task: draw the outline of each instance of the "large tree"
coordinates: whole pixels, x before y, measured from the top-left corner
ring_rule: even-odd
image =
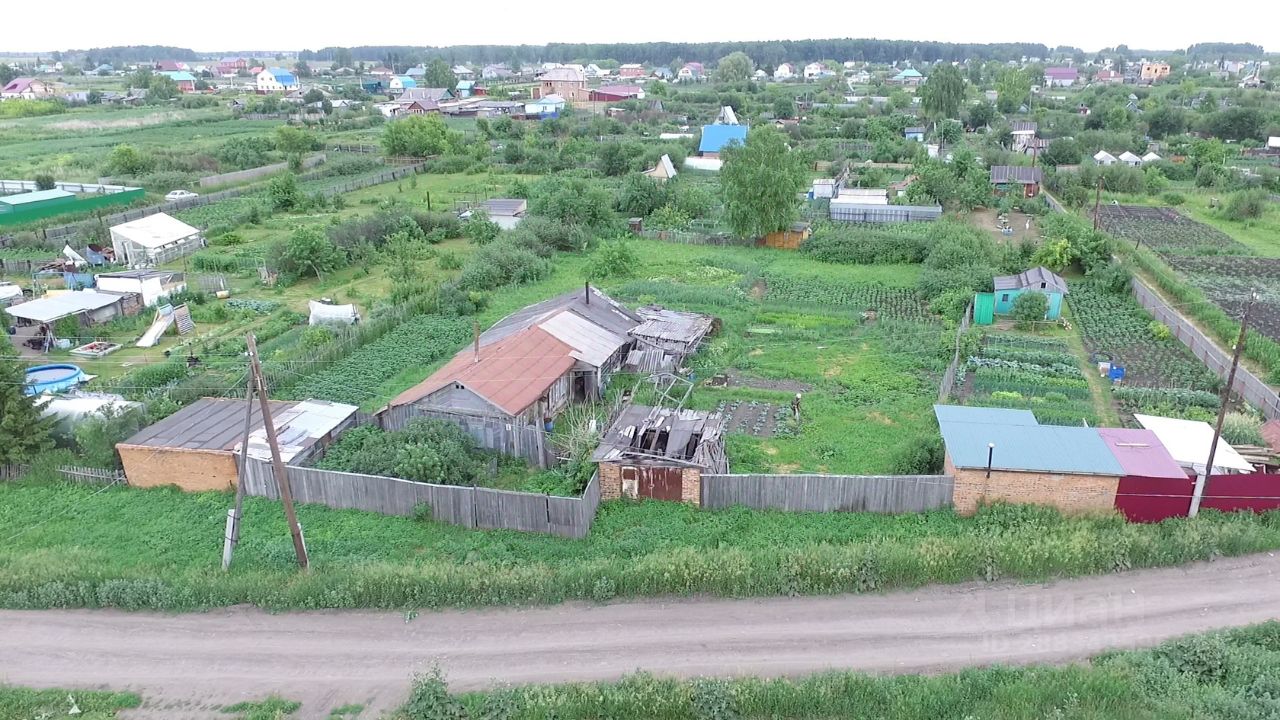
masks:
[[[713,78],[718,82],[727,83],[740,83],[750,81],[754,68],[754,62],[744,53],[739,50],[719,59]]]
[[[458,144],[457,134],[452,134],[438,114],[431,115],[414,115],[387,123],[383,131],[382,144],[388,155],[424,157],[442,154]]]
[[[1000,75],[996,83],[997,97],[997,107],[1000,112],[1007,113],[1016,112],[1023,103],[1029,102],[1030,90],[1033,83],[1029,74],[1024,71],[1006,68]]]
[[[745,145],[731,145],[722,152],[721,182],[724,193],[725,219],[731,230],[739,237],[751,238],[786,229],[797,215],[797,196],[808,178],[802,159],[787,146],[785,137],[773,126],[757,126],[749,132]]]
[[[954,118],[959,116],[959,110],[965,94],[965,81],[957,67],[948,64],[934,67],[921,89],[922,106],[926,113],[935,119]]]
[[[26,375],[18,362],[12,344],[5,340],[0,343],[0,465],[26,463],[53,445],[48,434],[53,420],[43,418],[33,402],[33,398],[22,394]]]
[[[440,58],[435,58],[427,65],[424,75],[425,86],[435,88],[445,88],[451,91],[457,86],[457,78],[448,63]]]
[[[354,62],[351,50],[347,48],[338,48],[334,51],[333,58],[334,69],[343,68],[351,68],[354,64]]]
[[[0,63],[0,85],[6,85],[16,77],[17,73],[11,66],[5,63]]]

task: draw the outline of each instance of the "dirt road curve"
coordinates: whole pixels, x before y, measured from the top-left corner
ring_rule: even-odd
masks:
[[[1280,618],[1280,557],[1266,554],[1183,567],[1063,581],[1045,585],[947,586],[883,595],[727,600],[648,601],[595,605],[577,604],[519,610],[425,612],[415,618],[389,612],[316,612],[275,615],[244,607],[177,616],[111,611],[0,611],[0,683],[39,686],[105,686],[140,690],[151,709],[137,717],[202,717],[212,706],[275,693],[304,702],[305,718],[345,703],[370,703],[372,708],[391,708],[405,696],[410,676],[438,661],[456,690],[497,684],[609,679],[639,669],[685,676],[751,674],[784,676],[841,667],[877,672],[931,672],[992,663],[1054,663],[1083,658],[1104,649],[1150,645],[1176,635]]]

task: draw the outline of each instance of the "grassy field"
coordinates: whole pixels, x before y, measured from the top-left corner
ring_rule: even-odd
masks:
[[[1108,653],[1081,664],[1062,667],[984,668],[930,677],[917,675],[882,677],[838,671],[799,679],[676,680],[639,673],[617,682],[516,688],[451,696],[443,680],[432,675],[420,678],[408,703],[394,717],[398,720],[422,720],[439,717],[500,717],[512,720],[584,720],[604,717],[673,720],[705,720],[709,718],[850,718],[1028,720],[1052,718],[1090,718],[1102,720],[1216,720],[1275,717],[1280,708],[1280,624],[1274,622],[1224,632],[1179,638],[1148,650]]]
[[[1280,513],[1223,515],[1213,512],[1154,525],[1127,524],[1117,516],[1065,519],[1051,509],[997,506],[965,519],[948,510],[895,516],[864,513],[786,513],[743,510],[706,511],[669,502],[605,502],[588,539],[574,540],[504,531],[477,531],[411,519],[308,505],[298,508],[312,554],[312,572],[298,574],[278,503],[247,497],[243,537],[230,573],[219,570],[225,512],[233,500],[231,493],[183,493],[176,490],[54,485],[34,482],[0,484],[0,535],[9,539],[0,550],[0,606],[18,608],[105,606],[179,610],[249,603],[268,608],[425,608],[536,603],[670,595],[745,596],[860,592],[987,579],[1032,580],[1172,564],[1280,548]]]
[[[113,720],[121,710],[137,707],[142,700],[134,693],[120,693],[98,690],[74,690],[56,689],[38,690],[0,685],[0,716],[9,720],[35,720],[39,718],[65,717],[69,715],[85,720]]]
[[[1177,191],[1186,201],[1175,209],[1193,219],[1220,230],[1251,249],[1262,257],[1280,258],[1280,208],[1269,202],[1262,218],[1242,222],[1225,218],[1220,209],[1211,206],[1215,201],[1222,206],[1229,197],[1229,193],[1200,189],[1190,188]],[[1122,204],[1160,206],[1168,205],[1162,196],[1104,193],[1105,201],[1114,200]]]

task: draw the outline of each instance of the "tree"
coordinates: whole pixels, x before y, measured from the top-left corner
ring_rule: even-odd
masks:
[[[312,73],[309,64],[304,61],[300,60],[295,63],[293,70],[298,78],[304,78],[311,77]]]
[[[303,129],[287,125],[283,125],[276,128],[274,141],[276,149],[287,155],[300,155],[318,148],[320,143],[313,134]]]
[[[751,238],[786,229],[797,215],[796,197],[807,181],[807,174],[802,157],[790,151],[783,135],[771,126],[758,126],[749,131],[745,145],[729,145],[722,153],[721,183],[724,193],[725,221],[738,237]]]
[[[334,51],[333,58],[334,68],[351,68],[354,63],[353,57],[350,49],[346,48],[339,48]]]
[[[1186,115],[1181,109],[1161,105],[1149,112],[1145,116],[1148,126],[1148,132],[1154,139],[1161,139],[1183,132],[1186,126]]]
[[[631,217],[645,217],[667,203],[669,194],[667,185],[676,182],[660,183],[642,174],[637,173],[626,176],[622,184],[617,205],[619,211]]]
[[[309,275],[320,277],[343,267],[346,263],[345,253],[328,238],[322,229],[312,226],[304,226],[294,230],[288,239],[279,244],[275,249],[276,264],[282,276],[290,280]]]
[[[773,104],[773,112],[776,118],[781,119],[789,119],[795,117],[796,111],[796,107],[794,101],[789,97],[778,97]]]
[[[427,65],[424,75],[424,82],[427,87],[443,88],[454,90],[457,84],[457,78],[446,61],[440,58],[435,58]]]
[[[129,175],[134,176],[149,173],[154,169],[155,163],[153,158],[142,153],[132,145],[120,144],[115,147],[110,154],[104,169],[107,175]]]
[[[996,115],[994,106],[990,103],[983,100],[970,107],[967,118],[969,127],[976,129],[989,126],[994,120]]]
[[[18,361],[12,344],[6,340],[0,343],[0,465],[26,463],[52,447],[49,433],[53,423],[52,418],[43,418],[34,404],[34,397],[24,395],[25,373]]]
[[[1020,294],[1014,301],[1010,314],[1016,325],[1019,329],[1029,329],[1036,323],[1044,320],[1047,314],[1049,305],[1047,296],[1037,291],[1028,291]]]
[[[959,122],[954,120],[946,120],[941,123],[938,128],[939,135],[944,146],[952,146],[959,142],[963,135],[963,129]]]
[[[0,63],[0,85],[6,85],[14,79],[17,75],[17,71],[6,63]]]
[[[458,144],[455,134],[451,133],[441,118],[435,114],[430,115],[415,115],[388,123],[383,131],[382,146],[389,156],[400,156],[426,157],[442,154]]]
[[[959,117],[959,109],[965,95],[965,81],[957,67],[947,64],[940,67],[935,67],[920,90],[922,107],[928,115],[936,119]]]
[[[1017,112],[1021,105],[1029,101],[1031,87],[1033,83],[1029,75],[1019,70],[1008,68],[1002,71],[996,83],[997,97],[997,109],[1003,113],[1012,113]]]
[[[309,104],[318,103],[325,99],[324,92],[317,88],[310,88],[304,95],[303,100],[305,104]]]
[[[1215,167],[1224,165],[1227,157],[1227,149],[1220,139],[1197,139],[1192,145],[1190,153],[1193,166],[1198,170],[1208,167]]]
[[[1226,140],[1240,141],[1250,139],[1262,139],[1266,119],[1261,110],[1254,108],[1232,107],[1213,114],[1205,124],[1207,130],[1216,137]]]
[[[1074,138],[1057,138],[1049,142],[1048,147],[1040,154],[1040,159],[1043,164],[1051,166],[1066,165],[1075,165],[1080,163],[1083,153],[1079,143]]]
[[[626,174],[631,169],[631,159],[643,150],[631,144],[615,141],[601,144],[597,155],[601,172],[607,176],[618,176]]]
[[[302,202],[302,195],[297,183],[296,176],[290,172],[274,178],[268,185],[268,193],[273,209],[280,211],[287,211],[295,208]]]
[[[179,93],[177,82],[167,75],[152,75],[149,81],[147,99],[164,100],[168,100],[176,97]]]
[[[738,51],[723,57],[718,61],[714,76],[715,81],[723,83],[744,83],[750,80],[755,67],[753,62],[745,53]]]

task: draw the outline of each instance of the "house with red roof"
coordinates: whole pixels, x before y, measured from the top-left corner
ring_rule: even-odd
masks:
[[[51,97],[54,93],[52,85],[42,80],[28,77],[17,77],[0,89],[0,99],[37,99]]]
[[[159,72],[173,72],[186,71],[190,70],[186,62],[172,60],[162,60],[157,62],[154,69]]]
[[[642,88],[638,86],[620,85],[607,85],[591,90],[590,95],[590,101],[617,102],[633,99],[642,100],[646,97]]]
[[[1093,82],[1099,84],[1122,84],[1124,80],[1123,74],[1111,69],[1103,69],[1094,74],[1093,78]]]
[[[1071,67],[1050,67],[1045,69],[1044,74],[1044,85],[1047,87],[1070,87],[1075,84],[1079,77],[1079,72],[1077,68]]]

